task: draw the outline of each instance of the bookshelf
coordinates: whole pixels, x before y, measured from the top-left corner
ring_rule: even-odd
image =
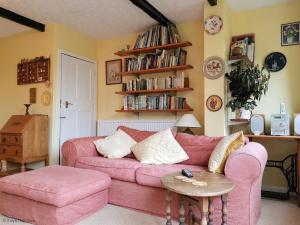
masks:
[[[187,41],[180,42],[180,43],[161,45],[152,47],[142,48],[138,48],[126,51],[120,51],[113,53],[118,56],[123,57],[134,55],[137,55],[145,53],[151,53],[157,51],[155,50],[169,49],[180,48],[185,47],[192,46],[192,43]]]
[[[162,89],[146,90],[131,91],[115,92],[115,94],[123,95],[138,94],[146,94],[157,93],[174,92],[181,92],[192,91],[195,89],[191,88],[172,88],[168,89]]]
[[[192,65],[186,64],[187,51],[181,48],[192,46],[192,43],[188,41],[180,41],[178,32],[175,25],[169,25],[165,27],[158,25],[140,34],[137,39],[132,50],[123,50],[113,53],[116,55],[122,57],[123,71],[116,75],[124,77],[135,76],[137,77],[122,84],[122,90],[114,93],[119,95],[123,95],[123,99],[124,105],[121,109],[115,110],[116,112],[133,113],[174,113],[189,112],[194,110],[186,103],[186,97],[177,97],[177,92],[182,92],[193,91],[194,89],[189,87],[187,78],[185,78],[184,73],[176,73],[182,71],[193,69]],[[174,74],[160,74],[169,72]],[[145,74],[149,75],[145,77],[140,76]]]
[[[167,67],[156,68],[144,70],[129,71],[125,72],[118,73],[118,75],[123,76],[141,75],[146,74],[152,74],[166,72],[177,71],[184,70],[193,69],[193,66],[191,65],[181,65],[177,66]]]

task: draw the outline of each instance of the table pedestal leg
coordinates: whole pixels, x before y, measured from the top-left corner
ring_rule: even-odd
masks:
[[[208,225],[207,222],[208,206],[208,198],[206,197],[204,197],[200,199],[199,202],[199,209],[201,213],[201,224],[199,225]]]
[[[179,216],[179,225],[185,225],[185,214],[184,203],[183,199],[180,199],[180,203]]]
[[[213,209],[214,211],[213,206],[213,199],[214,198],[210,197],[208,199],[208,212],[209,210],[208,217],[208,225],[213,225]]]
[[[166,214],[166,218],[167,220],[166,225],[172,225],[172,218],[171,211],[172,197],[172,193],[171,191],[167,191],[167,195],[166,199],[167,203]]]
[[[222,204],[222,225],[227,225],[227,194],[221,196]]]

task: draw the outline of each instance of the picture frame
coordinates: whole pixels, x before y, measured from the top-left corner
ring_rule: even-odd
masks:
[[[120,59],[116,59],[114,60],[110,60],[105,62],[106,74],[106,85],[121,84],[122,82],[122,76],[116,74],[122,72],[122,60]]]
[[[285,46],[296,45],[300,44],[300,31],[299,33],[300,25],[300,20],[299,22],[295,22],[283,24],[281,26],[281,46]]]

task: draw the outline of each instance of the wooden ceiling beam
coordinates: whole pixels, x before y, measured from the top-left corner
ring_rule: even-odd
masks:
[[[0,17],[2,17],[4,18],[20,24],[37,30],[41,32],[44,32],[45,30],[45,25],[43,24],[28,18],[13,12],[4,8],[0,7]]]
[[[173,23],[159,11],[146,0],[130,0],[133,4],[139,8],[147,14],[152,18],[161,24],[161,25],[166,26],[167,26],[168,23]]]

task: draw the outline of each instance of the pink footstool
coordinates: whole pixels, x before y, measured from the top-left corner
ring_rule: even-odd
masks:
[[[74,224],[103,207],[108,201],[108,187],[110,186],[111,180],[107,174],[96,171],[60,166],[48,166],[40,169],[5,177],[0,179],[0,214],[19,219],[31,223],[39,225],[65,225]]]

